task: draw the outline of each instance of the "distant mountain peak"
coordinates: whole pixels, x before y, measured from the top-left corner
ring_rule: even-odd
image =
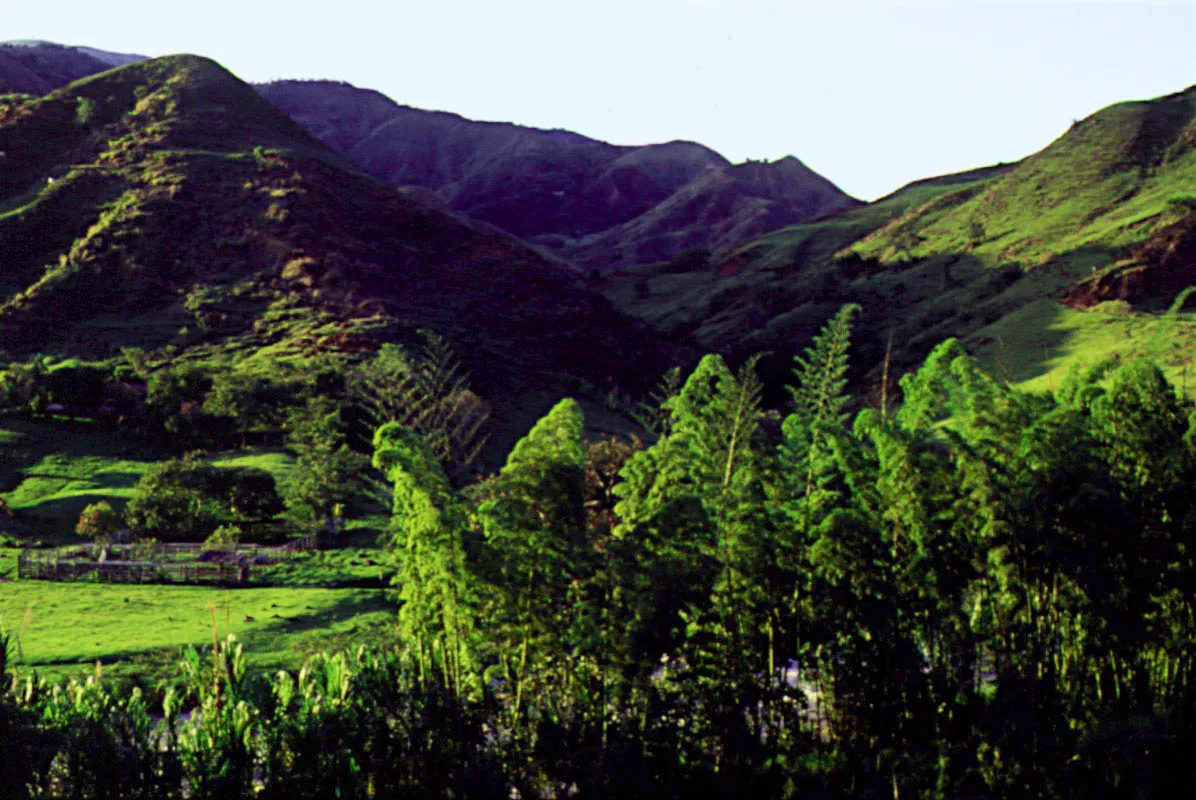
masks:
[[[144,56],[111,52],[88,47],[65,45],[34,39],[20,39],[0,43],[0,93],[14,92],[41,95],[84,77],[117,67],[146,60]]]
[[[700,143],[679,139],[647,145],[615,145],[566,130],[536,128],[513,123],[476,121],[452,112],[422,110],[394,102],[376,92],[330,81],[285,81],[258,86],[261,93],[323,140],[378,177],[396,186],[419,186],[429,189],[455,210],[552,249],[582,267],[602,270],[625,262],[610,255],[618,250],[624,258],[669,259],[692,246],[724,247],[743,237],[829,213],[857,202],[793,158],[733,166],[725,157]],[[699,214],[691,200],[710,192]],[[652,244],[638,241],[647,234]]]

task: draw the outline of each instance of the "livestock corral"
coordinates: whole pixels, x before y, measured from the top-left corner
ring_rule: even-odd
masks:
[[[317,547],[317,536],[311,533],[277,546],[241,544],[218,547],[201,544],[177,543],[85,544],[42,550],[27,550],[18,557],[18,577],[22,579],[62,581],[91,581],[113,583],[156,583],[246,585],[261,571]]]

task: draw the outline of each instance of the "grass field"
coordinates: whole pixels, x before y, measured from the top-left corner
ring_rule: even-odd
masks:
[[[20,633],[19,663],[42,674],[62,676],[90,670],[98,660],[119,675],[143,672],[152,664],[151,674],[166,671],[181,646],[211,643],[214,621],[220,636],[231,631],[245,644],[250,667],[267,669],[297,667],[305,652],[318,646],[351,642],[376,636],[394,619],[393,605],[384,589],[275,587],[236,589],[183,586],[112,585],[16,581],[0,584],[0,611],[5,629]]]
[[[213,619],[221,636],[230,631],[243,641],[251,668],[271,669],[298,666],[305,653],[318,648],[373,640],[386,635],[394,618],[394,605],[387,588],[389,576],[377,539],[388,518],[369,506],[365,515],[350,520],[341,548],[304,554],[267,570],[256,587],[233,589],[193,586],[62,583],[16,580],[17,548],[0,548],[0,628],[20,634],[20,665],[55,678],[93,670],[97,660],[108,674],[151,682],[171,672],[180,646],[211,643]],[[132,447],[116,435],[86,422],[7,420],[0,421],[0,488],[13,508],[45,544],[76,540],[71,528],[86,504],[105,499],[119,510],[130,497],[138,479],[155,460],[154,454],[135,455]],[[291,456],[279,449],[216,454],[211,460],[218,466],[251,466],[267,470],[282,482],[293,467]]]

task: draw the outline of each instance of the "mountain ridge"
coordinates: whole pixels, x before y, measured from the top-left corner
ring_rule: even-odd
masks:
[[[324,141],[368,172],[427,203],[499,228],[585,270],[602,272],[627,265],[627,259],[670,260],[691,249],[720,250],[778,227],[849,208],[858,202],[812,171],[790,169],[786,158],[752,170],[772,170],[772,177],[743,180],[744,169],[700,143],[684,140],[642,145],[615,145],[562,129],[545,129],[509,122],[472,120],[451,111],[425,110],[399,104],[377,91],[329,80],[287,80],[258,85],[257,90]],[[144,60],[141,56],[32,40],[0,44],[0,91],[42,95],[87,76]],[[729,180],[710,181],[707,172],[730,171]]]
[[[258,86],[262,94],[375,176],[399,186],[414,185],[432,189],[457,210],[554,250],[586,269],[608,270],[614,266],[586,242],[588,236],[630,236],[645,224],[619,229],[669,200],[711,170],[735,169],[727,159],[701,144],[682,140],[646,145],[614,145],[561,129],[546,130],[512,123],[475,121],[451,112],[422,110],[399,104],[372,90],[363,90],[343,82],[281,81]],[[775,203],[769,224],[786,224],[858,203],[811,170],[795,175],[783,159],[774,184],[787,175],[794,184],[769,196],[761,195],[759,182],[739,182],[740,193]],[[625,242],[627,253],[643,249],[654,258],[668,259],[693,246],[720,247],[728,243],[696,229],[653,247],[637,248],[634,241]],[[726,223],[727,230],[745,230],[744,221]],[[682,219],[664,225],[672,232],[684,226]],[[764,232],[747,224],[750,234]],[[805,191],[803,181],[814,187]]]
[[[57,153],[44,163],[14,147],[0,170],[0,241],[20,223],[26,250],[1,279],[9,296],[0,317],[42,304],[79,272],[96,224],[123,201],[145,213],[136,192],[105,168],[141,146],[144,172],[168,168],[144,161],[156,146],[162,163],[198,158],[205,147],[256,168],[309,160],[321,187],[338,174],[380,206],[406,200],[429,215],[423,224],[473,241],[468,260],[491,254],[478,278],[508,258],[552,278],[544,290],[567,307],[598,309],[572,293],[578,264],[588,272],[584,284],[600,289],[621,311],[652,329],[612,331],[628,319],[595,310],[625,356],[638,336],[723,352],[734,358],[762,349],[774,352],[765,366],[783,377],[788,358],[841,303],[854,302],[866,307],[858,326],[861,370],[868,372],[882,360],[889,340],[894,371],[917,361],[935,341],[958,335],[995,371],[1035,385],[1086,355],[1121,351],[1105,332],[1115,327],[1133,340],[1195,275],[1193,235],[1196,228],[1196,87],[1150,100],[1114,104],[1079,121],[1048,146],[1020,161],[921,179],[867,205],[851,200],[795,157],[734,165],[707,147],[683,140],[647,146],[616,146],[567,131],[470,120],[458,114],[402,107],[378,92],[331,81],[289,81],[251,88],[243,84],[222,103],[256,110],[238,119],[217,112],[181,142],[170,138],[176,121],[153,116],[168,99],[121,90],[121,108],[111,112],[86,79],[45,97],[0,100],[0,152],[7,146],[2,127],[30,114],[29,136]],[[320,264],[330,245],[288,242],[290,281],[311,292],[326,291],[324,275],[361,274],[362,264]],[[302,183],[258,176],[264,196],[303,194]],[[322,196],[326,215],[351,229],[335,208],[349,199],[330,190]],[[125,126],[110,147],[97,133],[144,113],[146,125]],[[419,313],[452,325],[442,309],[410,295]],[[254,213],[286,215],[285,203],[269,202]],[[284,147],[254,137],[287,129]],[[76,203],[93,209],[86,225],[71,215]],[[610,370],[589,384],[605,388],[619,381]],[[0,46],[0,66],[26,67]],[[288,102],[307,106],[308,118],[285,112]],[[415,157],[390,159],[396,141]],[[1111,304],[1126,311],[1115,321],[1100,309]],[[90,57],[75,48],[58,48],[72,59]],[[390,183],[385,201],[371,182]],[[105,70],[95,80],[124,84]],[[305,225],[317,229],[319,216],[307,215]]]

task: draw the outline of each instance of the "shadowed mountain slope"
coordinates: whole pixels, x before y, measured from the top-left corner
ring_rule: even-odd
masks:
[[[534,129],[506,123],[478,122],[451,113],[428,111],[398,105],[378,93],[341,83],[284,81],[258,87],[264,96],[370,173],[397,186],[414,185],[434,190],[451,208],[553,249],[585,268],[604,269],[625,258],[667,259],[690,247],[720,247],[770,229],[851,206],[855,201],[791,158],[771,165],[751,164],[736,166],[701,144],[679,141],[639,147],[615,146],[566,131]]]
[[[606,231],[565,245],[562,254],[576,262],[602,268],[667,261],[684,252],[696,250],[720,251],[793,223],[793,219],[810,219],[853,206],[834,185],[791,156],[773,163],[751,162],[703,172],[659,204],[631,220]]]
[[[41,95],[81,78],[145,59],[141,56],[112,53],[94,48],[65,46],[41,41],[0,42],[0,94],[19,93]]]

